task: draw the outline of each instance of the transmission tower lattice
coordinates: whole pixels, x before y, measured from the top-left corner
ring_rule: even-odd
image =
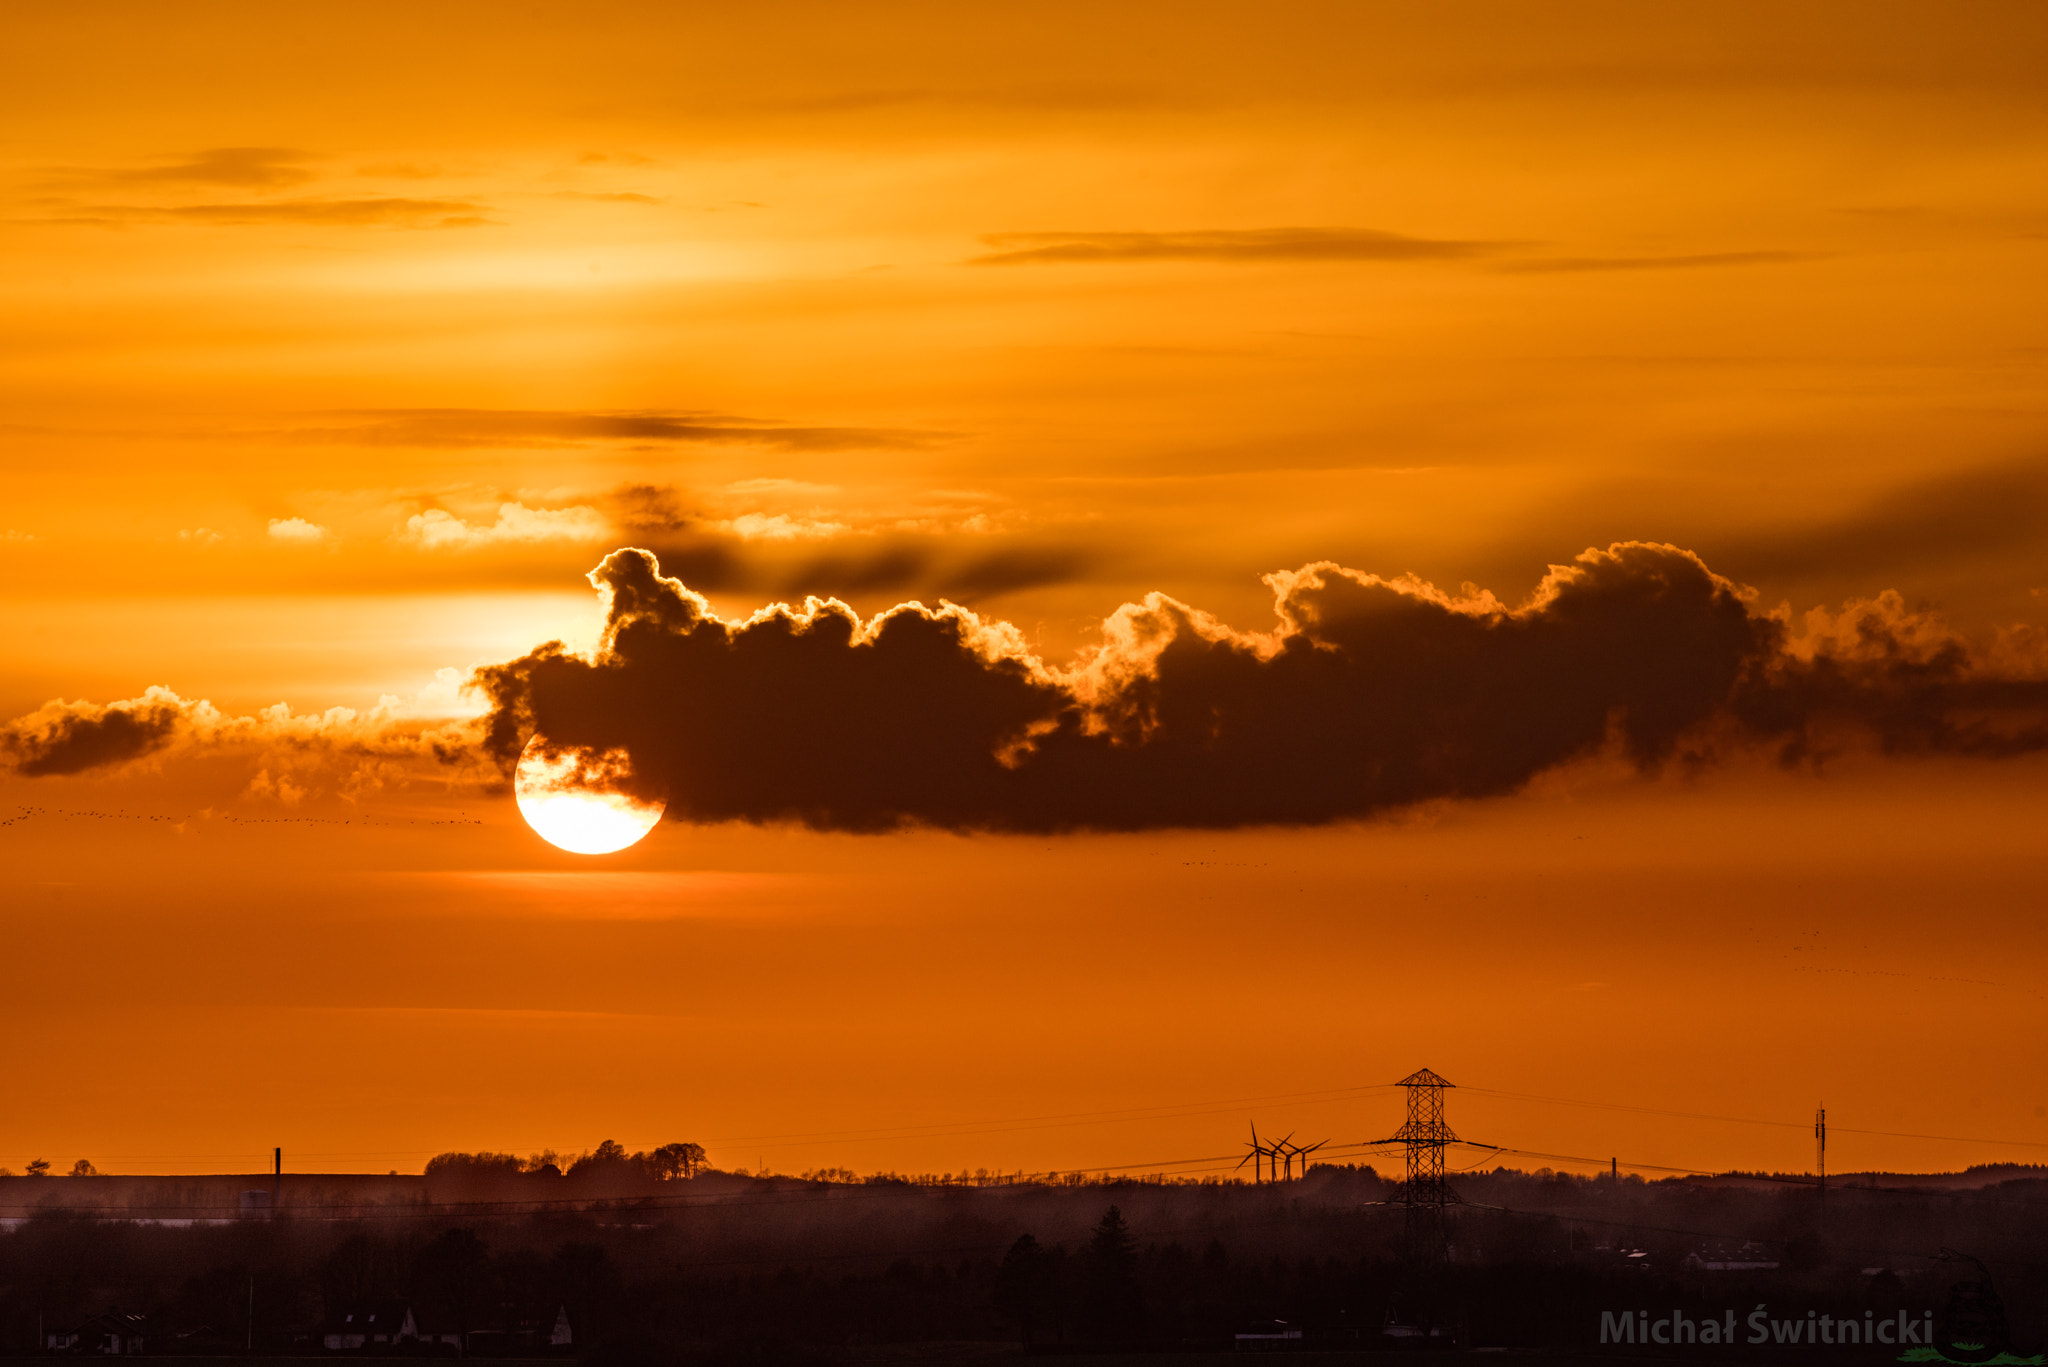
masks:
[[[1440,1264],[1448,1259],[1446,1207],[1457,1199],[1446,1178],[1445,1146],[1460,1141],[1445,1120],[1444,1090],[1456,1085],[1424,1067],[1397,1084],[1407,1089],[1407,1119],[1399,1131],[1384,1142],[1399,1142],[1405,1145],[1406,1177],[1394,1200],[1406,1208],[1406,1230],[1409,1259],[1418,1264]]]

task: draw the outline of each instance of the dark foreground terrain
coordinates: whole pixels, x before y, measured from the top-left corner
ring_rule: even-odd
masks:
[[[148,1188],[142,1179],[0,1178],[0,1354],[87,1350],[125,1334],[124,1352],[259,1364],[351,1355],[573,1360],[605,1367],[735,1363],[942,1364],[1085,1355],[1092,1364],[1244,1360],[1243,1347],[1310,1354],[1327,1367],[1407,1361],[1425,1344],[1461,1358],[1513,1354],[1549,1362],[1939,1362],[1933,1337],[1966,1357],[2002,1344],[2023,1358],[2041,1349],[2048,1292],[2048,1180],[2037,1170],[1831,1188],[1765,1178],[1650,1182],[1502,1172],[1461,1178],[1443,1266],[1418,1272],[1404,1242],[1404,1214],[1371,1169],[1326,1166],[1290,1183],[800,1181],[715,1174],[581,1186],[508,1173],[439,1183],[409,1179],[289,1179],[276,1212],[226,1204],[270,1177]],[[393,1336],[353,1340],[374,1310]],[[1866,1343],[1879,1324],[1908,1343]]]

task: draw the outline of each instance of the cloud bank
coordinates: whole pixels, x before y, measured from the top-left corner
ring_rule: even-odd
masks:
[[[1485,593],[1454,597],[1412,578],[1390,580],[1323,562],[1271,576],[1277,624],[1245,633],[1161,594],[1122,608],[1104,623],[1102,645],[1068,669],[1036,659],[1015,630],[954,605],[903,604],[866,621],[834,599],[770,608],[744,621],[724,621],[644,550],[615,551],[590,577],[609,602],[604,641],[588,660],[553,644],[477,675],[492,704],[484,745],[506,767],[536,732],[552,745],[629,751],[639,787],[681,821],[795,821],[826,830],[880,830],[905,825],[1016,831],[1305,824],[1351,819],[1421,801],[1512,793],[1549,768],[1613,748],[1645,768],[1763,743],[1792,763],[1858,744],[1895,754],[1935,752],[1997,757],[2048,749],[2048,688],[2039,641],[2013,637],[2000,655],[1977,652],[1890,596],[1810,618],[1797,634],[1786,614],[1758,614],[1744,591],[1678,547],[1623,542],[1554,568],[1527,602],[1511,608]]]
[[[1752,595],[1676,546],[1621,542],[1554,567],[1527,601],[1512,606],[1473,588],[1454,596],[1412,577],[1388,579],[1324,562],[1266,576],[1276,613],[1269,629],[1248,633],[1160,593],[1122,607],[1103,623],[1100,644],[1063,667],[1039,659],[1015,629],[952,603],[904,603],[866,620],[834,598],[775,605],[743,620],[724,620],[644,549],[616,550],[589,576],[606,600],[606,630],[587,658],[553,643],[473,676],[489,707],[480,719],[453,705],[458,676],[448,670],[439,699],[300,715],[282,706],[238,717],[162,688],[106,705],[58,701],[0,727],[0,758],[24,778],[73,775],[201,753],[235,752],[263,765],[244,797],[289,802],[312,790],[349,796],[424,780],[496,786],[529,742],[630,755],[628,787],[684,821],[796,822],[824,830],[877,831],[906,826],[1027,832],[1315,824],[1354,819],[1421,802],[1511,794],[1548,769],[1597,755],[1618,755],[1648,770],[1764,748],[1786,764],[1816,764],[1845,751],[2000,759],[2048,750],[2048,633],[2022,627],[1973,645],[1889,592],[1833,612],[1758,612]]]

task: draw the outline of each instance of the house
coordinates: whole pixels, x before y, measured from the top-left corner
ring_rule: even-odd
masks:
[[[329,1319],[322,1332],[322,1347],[333,1352],[388,1351],[400,1344],[418,1342],[421,1335],[411,1307],[402,1301],[388,1300],[347,1305]]]
[[[145,1351],[146,1324],[144,1316],[112,1310],[92,1317],[68,1332],[56,1332],[46,1335],[45,1349],[51,1352],[104,1355],[132,1355]]]
[[[430,1306],[423,1310],[415,1305],[413,1325],[418,1342],[422,1344],[440,1344],[452,1347],[456,1356],[469,1356],[476,1347],[477,1330],[465,1332],[459,1320],[444,1307]]]

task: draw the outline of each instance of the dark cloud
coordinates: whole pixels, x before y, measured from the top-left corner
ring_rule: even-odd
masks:
[[[169,745],[185,719],[185,709],[175,697],[154,692],[142,698],[100,707],[89,704],[54,704],[0,728],[0,750],[20,774],[31,777],[66,775],[140,758]]]
[[[970,599],[1077,581],[1101,565],[1102,557],[1096,550],[1075,546],[1021,546],[997,550],[967,559],[946,577],[952,593]]]
[[[931,445],[949,434],[903,429],[807,426],[714,413],[666,411],[588,412],[473,409],[412,409],[351,412],[346,425],[299,429],[289,434],[295,439],[349,444],[435,447],[570,446],[599,441],[742,444],[790,450],[908,449]]]
[[[610,501],[614,522],[637,539],[665,536],[686,530],[690,524],[682,506],[679,492],[672,486],[635,483],[622,486],[613,492]]]
[[[314,787],[331,787],[346,796],[407,782],[411,773],[428,774],[437,786],[447,783],[451,767],[463,782],[490,773],[477,746],[476,728],[469,720],[436,721],[407,716],[403,708],[384,704],[364,713],[338,706],[323,713],[295,714],[281,704],[252,715],[227,715],[204,699],[183,698],[166,687],[152,686],[139,697],[103,704],[57,701],[0,725],[0,760],[25,777],[79,774],[161,754],[237,754],[263,762],[249,791],[290,803]]]
[[[1772,656],[1731,699],[1731,713],[1744,730],[1777,742],[1787,763],[1819,758],[1850,743],[1869,740],[1886,755],[1943,754],[1995,759],[2048,751],[2048,639],[2025,629],[2007,634],[1997,651],[1981,654],[1925,616],[1908,612],[1898,594],[1887,592],[1825,619],[1802,650]]]
[[[1266,229],[1135,232],[1004,233],[985,236],[982,242],[998,250],[968,260],[973,265],[1089,264],[1119,262],[1192,261],[1234,263],[1432,260],[1470,258],[1494,250],[1501,244],[1421,238],[1369,229],[1287,227]]]
[[[893,540],[864,551],[830,553],[812,558],[775,581],[778,591],[793,594],[821,593],[850,594],[915,590],[939,584],[951,599],[969,600],[1078,580],[1101,562],[1099,554],[1074,546],[1022,545],[954,558],[942,537]]]
[[[207,184],[257,189],[278,188],[303,183],[313,176],[302,164],[313,159],[311,154],[290,148],[272,147],[226,147],[200,151],[185,160],[161,166],[118,171],[105,174],[105,179],[131,183]]]
[[[728,538],[679,538],[671,542],[649,541],[661,565],[672,568],[677,576],[708,591],[752,591],[762,589],[769,579],[762,566],[749,559],[738,545]]]
[[[837,593],[858,593],[900,591],[920,582],[930,570],[933,558],[930,545],[893,543],[862,552],[833,553],[814,557],[790,573],[783,582],[783,592],[795,593],[822,591]]]
[[[1035,831],[1333,822],[1419,801],[1511,793],[1546,769],[1612,746],[1646,767],[1747,737],[1801,760],[1869,735],[1887,752],[2019,753],[2048,747],[2048,685],[2036,674],[1994,667],[1890,600],[1867,605],[1797,642],[1688,551],[1624,542],[1553,571],[1526,605],[1510,610],[1487,596],[1453,599],[1416,580],[1388,581],[1325,563],[1271,576],[1279,623],[1269,634],[1243,634],[1161,594],[1122,609],[1105,623],[1103,649],[1072,672],[1047,669],[1012,630],[956,607],[899,607],[864,623],[841,604],[816,602],[727,624],[641,550],[615,552],[591,577],[611,599],[605,644],[595,661],[550,646],[477,676],[493,702],[487,745],[504,765],[538,732],[553,745],[629,751],[643,792],[664,794],[678,820],[798,821],[826,829],[872,830],[904,825]]]
[[[981,539],[928,534],[851,538],[855,543],[816,554],[794,546],[768,546],[704,529],[701,521],[686,510],[681,491],[670,485],[630,484],[614,489],[605,502],[611,522],[640,546],[650,549],[668,573],[704,591],[759,590],[785,595],[899,593],[941,590],[955,599],[969,600],[1079,579],[1104,563],[1100,548],[1077,544],[1012,544],[961,554],[961,546]]]

